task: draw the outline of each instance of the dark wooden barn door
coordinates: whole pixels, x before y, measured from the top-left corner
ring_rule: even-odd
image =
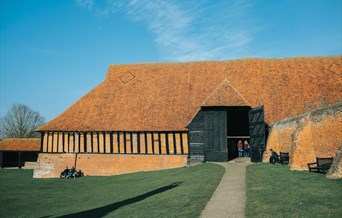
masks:
[[[204,161],[205,159],[204,138],[205,138],[204,133],[204,113],[201,109],[196,115],[191,122],[187,127],[189,131],[188,133],[189,135],[189,158],[188,160],[190,165],[195,164],[197,164]]]
[[[250,139],[250,143],[251,161],[254,162],[261,162],[262,160],[262,154],[266,147],[265,142],[265,134],[264,113],[264,108],[265,107],[262,106],[251,109],[249,112],[249,121]]]
[[[227,112],[224,110],[208,110],[204,112],[204,124],[205,140],[205,161],[217,161],[222,162],[228,160],[227,139]]]

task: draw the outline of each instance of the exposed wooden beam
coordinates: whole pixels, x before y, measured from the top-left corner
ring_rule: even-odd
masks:
[[[177,154],[177,149],[176,136],[174,131],[173,133],[173,138],[174,150],[174,154]]]
[[[145,143],[145,154],[148,154],[148,145],[147,134],[148,133],[144,132],[144,135],[145,139],[144,137]]]
[[[168,133],[165,133],[166,147],[166,153],[169,154],[170,154],[169,147],[169,142]]]
[[[113,153],[113,131],[112,131],[108,134],[110,134],[110,153]]]
[[[178,133],[180,134],[180,144],[181,150],[181,154],[184,154],[183,141],[183,136],[182,132]]]

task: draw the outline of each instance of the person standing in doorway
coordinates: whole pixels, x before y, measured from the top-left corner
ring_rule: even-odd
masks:
[[[247,141],[246,139],[244,142],[244,155],[245,157],[249,157],[249,153],[250,147],[248,142]]]
[[[243,155],[243,144],[241,140],[239,140],[237,145],[238,151],[239,158],[240,157],[244,156]]]

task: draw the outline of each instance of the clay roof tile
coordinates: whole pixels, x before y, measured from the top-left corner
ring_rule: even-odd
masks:
[[[7,138],[0,141],[0,151],[40,151],[40,139],[38,138]]]
[[[95,130],[120,131],[143,131],[186,130],[186,126],[202,105],[256,106],[264,105],[265,111],[265,121],[269,123],[305,112],[316,107],[324,105],[335,104],[342,101],[342,91],[341,74],[342,59],[340,55],[332,57],[309,57],[274,59],[244,59],[228,61],[217,61],[178,63],[162,63],[140,64],[110,65],[105,81],[92,90],[60,115],[39,129],[43,131],[53,130],[64,131],[91,131]]]

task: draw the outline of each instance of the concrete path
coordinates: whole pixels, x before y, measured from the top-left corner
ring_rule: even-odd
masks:
[[[221,181],[217,188],[212,197],[207,204],[200,217],[203,218],[242,218],[244,217],[246,201],[246,182],[245,178],[246,166],[250,164],[249,158],[238,158],[230,162],[222,163],[214,163],[225,167],[226,172],[223,176]]]

